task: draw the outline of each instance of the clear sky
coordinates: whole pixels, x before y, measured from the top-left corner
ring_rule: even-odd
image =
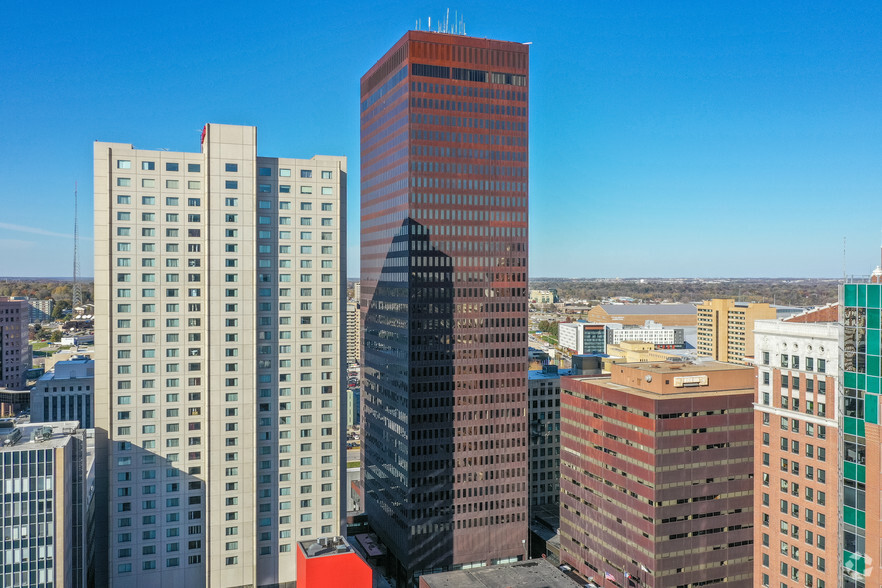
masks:
[[[882,2],[545,2],[512,0],[449,6],[464,13],[468,35],[532,43],[530,82],[530,275],[579,277],[726,276],[737,277],[842,276],[844,236],[847,240],[846,271],[866,275],[878,264],[882,227]],[[141,3],[7,2],[0,31],[0,276],[68,276],[72,273],[73,183],[79,182],[82,275],[92,275],[92,141],[122,141],[139,147],[197,152],[204,122],[257,125],[259,155],[294,157],[341,153],[349,158],[349,275],[358,275],[359,139],[359,78],[407,30],[443,16],[448,5],[420,1],[362,2],[147,2]]]

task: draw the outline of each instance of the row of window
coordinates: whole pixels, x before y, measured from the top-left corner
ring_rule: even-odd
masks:
[[[170,172],[176,172],[181,171],[180,163],[176,162],[166,162],[165,167],[165,171]],[[146,171],[156,171],[156,163],[153,161],[141,161],[141,170]],[[132,169],[132,160],[119,159],[117,162],[117,169]],[[261,177],[272,177],[272,167],[258,167],[258,175]],[[192,173],[201,173],[201,164],[195,163],[189,163],[187,166],[187,172]],[[232,173],[238,172],[238,163],[225,163],[225,171]],[[313,170],[309,169],[300,169],[300,178],[313,178]],[[289,168],[279,168],[279,177],[292,177],[292,170]],[[333,172],[328,170],[323,170],[321,173],[321,179],[333,179]]]
[[[801,360],[801,356],[795,355],[781,354],[780,359],[780,367],[790,369],[800,369]],[[805,371],[814,371],[815,363],[815,358],[811,357],[805,357]],[[820,373],[826,373],[826,360],[818,357],[817,362],[817,371]],[[763,365],[770,365],[770,353],[765,350],[762,354]]]
[[[814,437],[817,430],[817,439],[826,439],[826,426],[822,425],[816,425],[813,423],[805,422],[805,434],[809,437]],[[795,418],[791,419],[787,417],[780,417],[780,426],[781,430],[790,430],[799,434],[802,421]],[[765,427],[770,425],[770,414],[766,412],[762,412],[762,423]]]
[[[118,194],[117,199],[117,204],[125,205],[132,204],[132,195]],[[181,199],[175,196],[165,196],[165,206],[179,206]],[[141,196],[141,205],[151,206],[156,204],[156,196]],[[225,206],[234,207],[239,205],[239,199],[234,197],[224,197]],[[197,207],[201,206],[201,198],[189,197],[186,206]],[[258,209],[273,209],[272,202],[261,199],[258,203]],[[131,220],[131,212],[119,211],[117,215],[117,220]],[[279,201],[279,210],[291,210],[291,201]],[[155,221],[155,213],[142,213],[142,221]],[[321,204],[321,211],[333,211],[333,203],[327,202]],[[300,202],[300,210],[312,210],[312,202]],[[166,214],[166,222],[178,222],[178,217]],[[322,195],[332,194],[332,192],[325,192],[325,188],[322,188]],[[312,194],[310,187],[308,192],[300,192],[304,194]],[[282,185],[279,190],[285,193],[289,190],[282,190]]]

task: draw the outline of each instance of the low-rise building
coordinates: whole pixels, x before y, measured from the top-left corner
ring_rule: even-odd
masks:
[[[57,362],[53,370],[40,377],[31,391],[31,419],[37,422],[50,422],[76,420],[80,422],[83,428],[94,428],[94,377],[95,361],[86,357],[79,356],[70,360]]]
[[[653,321],[647,321],[643,327],[626,326],[616,323],[606,324],[606,345],[617,345],[626,341],[633,341],[651,343],[658,349],[680,349],[684,347],[684,329],[680,327],[667,327]]]
[[[558,295],[556,289],[550,289],[546,290],[530,290],[530,302],[534,304],[553,304],[558,302]]]
[[[576,354],[604,353],[606,348],[606,327],[602,324],[598,324],[579,321],[568,323],[559,323],[558,328],[558,339],[559,345],[571,350]]]
[[[345,586],[349,588],[373,588],[373,572],[371,568],[344,537],[323,537],[315,540],[297,542],[297,588],[325,588],[335,586]]]
[[[673,361],[681,360],[686,361],[694,357],[694,351],[683,350],[657,349],[654,344],[636,341],[624,341],[616,345],[607,345],[607,356],[604,360],[604,371],[612,371],[612,365],[624,363],[639,363]]]
[[[696,322],[696,308],[694,304],[688,303],[664,303],[660,304],[602,304],[594,307],[588,313],[588,320],[598,323],[617,323],[627,325],[643,325],[649,320],[669,326],[694,326]]]

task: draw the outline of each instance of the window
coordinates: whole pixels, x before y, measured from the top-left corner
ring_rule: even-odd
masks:
[[[117,168],[120,169],[131,169],[131,161],[129,160],[118,160],[117,163]]]
[[[234,190],[238,189],[238,181],[232,180],[226,180],[225,183],[225,188],[227,189]]]
[[[268,167],[260,167],[258,168],[259,176],[267,177],[271,177],[272,175],[272,169]]]
[[[322,171],[321,174],[322,179],[332,179],[332,171]]]

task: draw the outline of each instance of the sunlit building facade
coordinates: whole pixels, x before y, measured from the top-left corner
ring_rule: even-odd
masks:
[[[411,31],[404,35],[361,79],[361,309],[363,317],[363,455],[366,511],[371,524],[399,564],[398,575],[408,579],[424,571],[512,561],[523,556],[527,529],[527,380],[525,371],[527,320],[528,45],[438,33]]]

